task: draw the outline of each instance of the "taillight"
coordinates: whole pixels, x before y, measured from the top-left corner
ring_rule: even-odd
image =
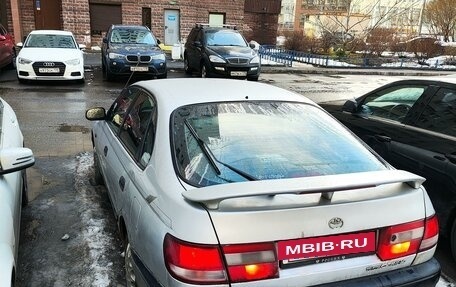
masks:
[[[227,278],[220,251],[217,245],[209,245],[188,243],[175,238],[167,233],[164,240],[164,253],[166,266],[171,275],[177,279],[187,283],[206,284],[227,283]]]
[[[278,263],[274,243],[244,244],[228,245],[221,247],[225,256],[225,262],[222,258],[222,253],[218,245],[212,245],[196,244],[182,241],[167,234],[164,241],[165,262],[168,270],[172,276],[179,280],[187,283],[204,284],[219,284],[228,282],[228,275],[231,283],[269,279],[278,277]]]
[[[385,261],[413,254],[430,248],[437,244],[438,234],[438,224],[436,216],[433,216],[424,220],[417,221],[385,228],[380,231],[379,242],[377,254],[381,260]]]
[[[278,263],[275,250],[275,247],[273,243],[259,243],[256,244],[228,245],[223,247],[223,249],[228,267],[228,274],[232,283],[268,279],[278,277]]]

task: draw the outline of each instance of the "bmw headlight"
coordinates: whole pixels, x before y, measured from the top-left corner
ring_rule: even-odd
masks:
[[[20,57],[18,59],[18,63],[24,65],[31,64],[32,62],[32,60],[27,59]]]
[[[260,62],[260,57],[259,56],[255,56],[255,57],[251,59],[250,63],[253,64],[259,64]]]
[[[163,54],[157,54],[152,56],[151,58],[155,60],[160,60],[165,61],[165,54],[161,53]]]
[[[110,59],[124,59],[125,57],[125,56],[121,54],[114,53],[110,52],[112,53],[108,53],[110,54],[108,55]]]
[[[80,59],[78,58],[74,59],[72,59],[64,62],[68,65],[79,65],[80,63]]]
[[[226,63],[226,61],[222,58],[218,56],[214,55],[210,55],[209,58],[210,61],[214,63]]]

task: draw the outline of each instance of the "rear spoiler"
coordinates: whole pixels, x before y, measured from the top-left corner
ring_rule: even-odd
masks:
[[[401,183],[405,183],[413,188],[418,189],[425,180],[424,178],[409,172],[401,170],[386,170],[382,171],[377,171],[357,173],[332,175],[307,177],[300,178],[267,180],[243,182],[216,185],[184,191],[182,194],[185,199],[194,202],[202,203],[210,209],[218,209],[220,202],[227,199],[257,196],[271,196],[283,194],[305,194],[322,193],[322,196],[330,200],[333,192],[374,187],[387,184]]]

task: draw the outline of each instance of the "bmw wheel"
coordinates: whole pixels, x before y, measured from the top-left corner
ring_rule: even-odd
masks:
[[[125,268],[127,284],[127,287],[132,287],[136,286],[136,276],[134,272],[133,263],[133,257],[132,253],[131,246],[127,238],[126,242],[125,257]]]
[[[190,75],[192,72],[191,68],[189,66],[188,59],[186,55],[184,55],[184,70],[186,74]]]

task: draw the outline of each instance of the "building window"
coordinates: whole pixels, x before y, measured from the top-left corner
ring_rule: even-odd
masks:
[[[122,24],[122,18],[121,5],[96,4],[89,3],[89,7],[90,11],[91,31],[91,35],[102,35],[102,32],[106,32],[112,24]]]
[[[223,26],[225,23],[225,14],[217,13],[210,13],[209,16],[209,25],[212,26]]]

